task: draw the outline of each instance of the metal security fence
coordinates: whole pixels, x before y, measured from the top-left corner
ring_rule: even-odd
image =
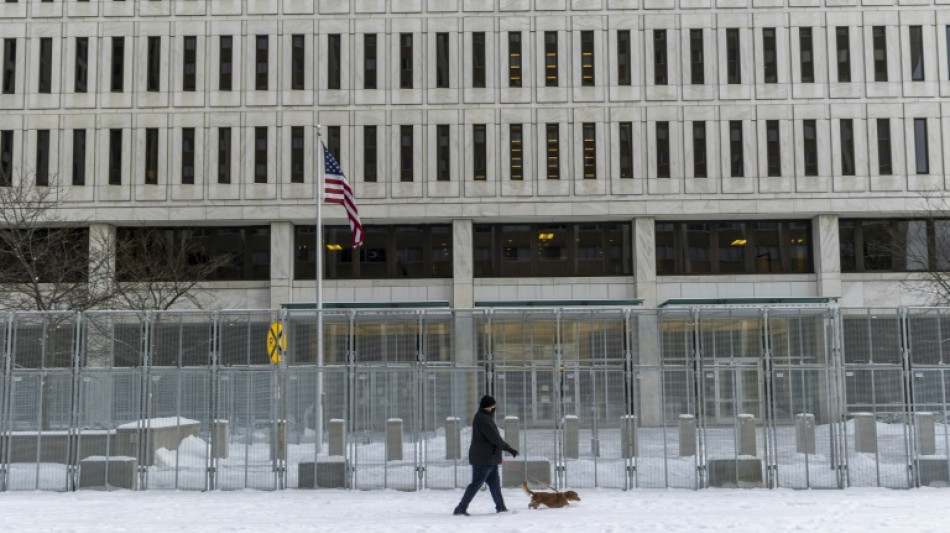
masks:
[[[45,313],[0,312],[0,490],[69,490],[95,488],[206,490],[326,488],[421,490],[461,488],[470,480],[467,453],[471,419],[480,396],[488,392],[498,399],[496,418],[505,438],[522,453],[503,468],[503,484],[514,487],[524,481],[561,487],[655,488],[760,487],[822,488],[947,486],[950,482],[950,370],[950,308],[840,308],[836,306],[672,306],[664,309],[590,308],[335,310],[322,312],[291,310]],[[323,350],[317,350],[318,324],[323,324]]]

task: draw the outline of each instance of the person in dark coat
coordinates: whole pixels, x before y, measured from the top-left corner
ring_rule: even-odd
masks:
[[[502,462],[502,452],[506,451],[514,457],[518,456],[518,451],[505,442],[500,435],[494,420],[494,414],[496,403],[492,396],[486,395],[481,398],[478,411],[473,418],[472,427],[472,439],[469,451],[469,461],[472,466],[472,482],[468,486],[460,502],[454,510],[453,514],[468,516],[467,508],[477,492],[483,484],[487,483],[496,508],[496,512],[507,512],[500,485],[499,466]]]

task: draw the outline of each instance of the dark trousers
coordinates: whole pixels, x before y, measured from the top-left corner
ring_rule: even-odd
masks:
[[[497,511],[502,510],[506,508],[501,492],[499,470],[498,465],[472,465],[472,482],[468,486],[461,500],[456,509],[460,511],[466,511],[470,503],[483,484],[487,483]]]

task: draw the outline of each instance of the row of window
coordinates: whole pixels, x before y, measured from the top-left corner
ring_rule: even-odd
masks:
[[[725,28],[725,84],[749,83],[750,74],[742,71],[741,51],[754,45],[750,29]],[[603,73],[598,73],[596,55],[600,49],[592,29],[577,32],[577,64],[580,74],[580,87],[592,87],[605,84]],[[362,40],[362,89],[382,89],[381,57],[385,57],[382,41],[386,34],[360,33]],[[711,53],[709,45],[715,29],[688,28],[689,85],[707,84],[705,64]],[[761,32],[761,53],[756,54],[764,84],[779,84],[780,38],[786,34],[774,27],[756,28]],[[837,83],[851,83],[854,74],[853,61],[857,52],[852,50],[851,26],[839,26],[834,28],[831,53]],[[543,67],[539,87],[560,87],[563,78],[559,41],[566,32],[544,31],[540,63]],[[508,88],[526,87],[525,31],[510,31],[500,37],[506,41],[507,56],[506,75]],[[169,63],[161,36],[147,36],[145,42],[145,92],[159,92]],[[198,35],[179,37],[181,60],[180,86],[174,89],[189,93],[198,89],[199,58],[208,53],[200,49]],[[398,44],[398,75],[393,88],[414,90],[418,34],[399,33],[392,36]],[[613,65],[617,86],[631,86],[634,80],[634,43],[637,33],[622,29],[613,31],[617,53]],[[466,68],[470,68],[471,88],[486,88],[489,78],[487,32],[471,32]],[[247,60],[253,61],[253,90],[273,90],[270,57],[272,35],[252,35],[253,53]],[[652,43],[652,83],[658,86],[670,84],[671,56],[667,29],[653,29],[645,33]],[[216,91],[232,91],[235,86],[236,37],[230,35],[215,36],[218,55]],[[898,81],[889,79],[888,48],[900,45],[884,26],[872,26],[870,47],[873,59],[873,82]],[[109,92],[124,93],[127,49],[131,47],[122,35],[103,39],[108,51]],[[435,33],[432,66],[436,88],[452,88],[452,41],[448,32]],[[290,70],[290,90],[305,90],[309,51],[305,34],[291,34],[287,66]],[[342,90],[345,66],[342,34],[326,34],[326,89]],[[812,27],[797,27],[799,83],[815,83],[815,38]],[[912,81],[924,81],[929,67],[925,62],[923,25],[905,27],[910,45],[905,55]],[[36,93],[53,93],[53,37],[39,37],[36,58]],[[90,37],[75,38],[72,92],[84,93],[90,90]],[[2,94],[13,94],[16,90],[18,38],[4,38]],[[950,51],[950,24],[945,29],[947,46]]]

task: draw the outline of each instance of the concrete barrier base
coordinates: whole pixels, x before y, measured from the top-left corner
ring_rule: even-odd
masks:
[[[707,465],[709,487],[734,488],[758,488],[763,487],[763,471],[761,459],[720,459],[710,460]]]
[[[520,487],[523,482],[528,480],[529,484],[535,484],[537,480],[551,485],[551,465],[550,460],[529,460],[525,461],[517,460],[509,460],[510,463],[526,473],[520,472],[511,467],[503,464],[501,468],[502,472],[502,486],[508,488]]]
[[[298,464],[298,488],[347,488],[347,476],[348,462],[341,460],[340,461],[316,462],[316,469],[313,462],[302,462]]]
[[[79,489],[108,489],[119,488],[133,490],[137,487],[137,468],[138,464],[135,458],[122,456],[102,457],[87,457],[80,461],[80,470]]]

